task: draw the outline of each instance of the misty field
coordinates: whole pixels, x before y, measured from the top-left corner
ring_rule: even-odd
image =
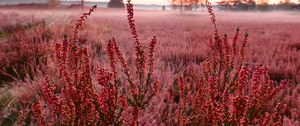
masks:
[[[79,9],[41,10],[0,9],[0,125],[113,125],[139,125],[143,126],[164,125],[247,125],[277,125],[296,126],[300,124],[300,12],[295,12],[209,12],[205,11],[201,12],[149,11],[135,10],[133,18],[130,9],[110,9],[94,8],[88,13],[81,17],[82,13],[89,11],[88,7],[83,10]],[[217,31],[213,26],[216,22]]]

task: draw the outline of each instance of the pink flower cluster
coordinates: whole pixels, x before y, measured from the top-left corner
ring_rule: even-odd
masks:
[[[134,41],[135,46],[136,62],[135,66],[137,71],[136,76],[132,76],[132,75],[125,60],[120,51],[115,38],[108,41],[107,50],[110,61],[110,65],[113,72],[116,72],[113,74],[117,74],[116,69],[116,58],[121,62],[123,72],[126,76],[125,83],[129,83],[129,86],[126,86],[127,92],[126,98],[128,103],[130,107],[131,117],[131,125],[140,125],[138,120],[140,115],[140,111],[147,108],[147,107],[151,101],[152,97],[156,95],[156,94],[159,89],[159,82],[153,77],[154,67],[154,58],[155,46],[157,43],[156,37],[153,37],[150,43],[149,48],[148,71],[145,75],[146,61],[145,53],[141,44],[137,31],[134,19],[133,5],[132,5],[130,0],[128,0],[127,6],[128,20],[129,25]]]
[[[40,126],[47,125],[99,125],[116,125],[122,123],[125,117],[121,115],[127,108],[126,97],[117,90],[119,85],[115,78],[115,72],[109,72],[104,69],[99,69],[97,75],[97,84],[93,83],[93,77],[87,48],[82,45],[79,46],[77,42],[77,31],[87,17],[95,9],[95,5],[88,13],[84,13],[82,17],[79,19],[74,31],[73,41],[71,43],[66,37],[62,43],[57,43],[56,50],[57,64],[58,72],[61,78],[56,84],[52,84],[50,76],[46,76],[42,85],[42,97],[39,102],[33,104],[32,110],[34,119]],[[113,68],[115,66],[111,64]]]
[[[94,11],[95,6],[87,13],[83,14],[75,25],[74,36],[70,41],[66,36],[62,43],[57,44],[56,49],[57,67],[60,79],[56,81],[51,81],[51,76],[46,76],[42,85],[42,98],[32,106],[32,110],[33,122],[39,125],[115,125],[131,125],[136,126],[145,124],[140,118],[143,113],[154,109],[146,110],[154,97],[160,89],[159,81],[155,77],[154,67],[155,61],[155,47],[157,43],[156,37],[152,38],[149,45],[147,57],[138,35],[134,17],[133,6],[130,0],[128,0],[127,6],[128,20],[129,26],[134,40],[136,61],[133,68],[137,72],[132,72],[122,54],[115,38],[113,38],[107,42],[106,50],[109,61],[110,70],[99,68],[95,76],[90,68],[92,68],[87,49],[83,43],[78,43],[78,31],[87,17]],[[268,74],[268,67],[262,66],[253,66],[244,65],[246,52],[246,48],[248,41],[248,34],[245,34],[243,39],[239,41],[239,30],[238,28],[231,43],[227,35],[220,36],[217,29],[215,16],[211,5],[207,0],[206,5],[211,16],[211,20],[214,27],[214,35],[210,40],[211,56],[203,62],[200,77],[197,83],[196,89],[190,94],[191,86],[187,85],[189,78],[181,77],[177,78],[179,100],[177,104],[179,107],[168,106],[166,107],[174,108],[161,113],[170,115],[175,111],[177,116],[172,117],[173,120],[168,122],[176,125],[278,125],[282,125],[286,105],[275,100],[278,93],[289,84],[286,80],[279,83],[271,80]],[[168,95],[166,101],[172,98]],[[119,67],[123,73],[119,72]],[[92,80],[96,77],[95,81]]]
[[[187,110],[188,109],[187,104],[181,104],[185,102],[186,96],[182,96],[182,92],[185,91],[182,80],[181,78],[179,83],[180,95],[180,100],[178,112],[180,116],[177,123],[180,125],[282,125],[285,108],[285,105],[276,101],[276,96],[288,85],[288,81],[283,81],[279,84],[271,80],[268,74],[268,67],[260,66],[256,66],[253,68],[244,64],[244,58],[248,34],[245,34],[245,36],[241,43],[238,43],[239,29],[236,33],[231,46],[229,44],[227,34],[221,40],[216,28],[214,39],[211,39],[211,57],[204,62],[203,67],[203,72],[199,81],[197,92],[194,97],[193,103],[189,114]],[[212,22],[215,27],[215,17],[213,12],[211,9],[211,5],[208,1],[207,7],[209,12],[212,17]],[[241,46],[238,48],[238,44]]]

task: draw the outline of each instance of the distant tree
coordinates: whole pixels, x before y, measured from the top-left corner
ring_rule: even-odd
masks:
[[[164,5],[162,7],[163,12],[164,11],[166,10],[166,9]]]
[[[84,4],[84,0],[81,0],[81,8],[83,11]]]
[[[123,8],[124,6],[124,4],[122,0],[110,0],[108,4],[108,7],[111,8]]]
[[[253,0],[223,0],[219,2],[216,3],[222,7],[221,9],[225,9],[238,10],[253,10],[255,8],[256,4],[257,3]],[[259,0],[258,0],[258,2],[261,1],[263,3],[265,3],[263,2],[267,0]]]
[[[48,5],[52,7],[55,7],[59,5],[60,1],[58,0],[48,0]]]

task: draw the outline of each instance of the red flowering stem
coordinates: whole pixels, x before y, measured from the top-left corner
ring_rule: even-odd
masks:
[[[225,69],[226,71],[230,69],[230,50],[231,52],[230,47],[228,42],[228,38],[226,34],[225,33],[223,40],[223,45],[224,49],[223,47],[223,52],[225,56]]]
[[[154,36],[150,43],[149,54],[149,62],[148,60],[149,70],[147,76],[148,76],[147,79],[147,85],[146,83],[147,87],[150,83],[151,75],[153,74],[154,66],[154,51],[155,53],[154,49],[157,42],[156,37]]]
[[[78,33],[79,29],[82,27],[83,23],[87,18],[87,17],[91,15],[91,13],[98,7],[96,5],[94,6],[90,9],[88,13],[83,13],[81,17],[78,19],[76,25],[75,23],[75,27],[73,33],[73,41],[75,44],[78,40],[78,36],[79,38]]]
[[[213,9],[211,3],[207,0],[206,1],[206,5],[208,12],[211,17],[212,18],[210,18],[214,28],[214,35],[213,52],[218,52],[219,58],[218,56],[219,60],[218,62],[221,62],[217,65],[219,65],[219,68],[217,69],[212,69],[215,71],[214,75],[218,75],[219,79],[221,75],[221,71],[223,70],[225,57],[224,56],[223,48],[224,48],[222,41],[222,40],[219,35],[218,32],[217,28],[215,15],[213,11]],[[214,65],[213,67],[218,67]],[[217,83],[220,84],[220,83],[221,82]]]
[[[225,89],[226,86],[230,80],[230,71],[232,70],[230,64],[230,50],[231,52],[230,47],[228,42],[228,38],[226,34],[225,33],[223,40],[223,48],[224,46],[223,52],[225,56],[224,58],[225,66],[224,70],[225,72],[222,84],[219,86],[222,86],[221,89]]]
[[[135,85],[135,81],[134,83],[130,73],[129,69],[124,57],[123,56],[119,48],[119,46],[118,46],[115,38],[114,38],[110,41],[112,41],[115,53],[116,53],[118,59],[121,63],[122,67],[122,71],[124,72],[127,77],[127,80],[130,84],[132,88],[133,88],[137,87]]]
[[[134,106],[133,108],[132,115],[133,115],[132,126],[138,126],[139,125],[138,122],[139,111],[139,107],[138,106]]]
[[[236,31],[235,35],[233,39],[232,46],[233,53],[232,54],[231,65],[232,70],[234,66],[235,59],[237,56],[237,43],[239,35],[239,28],[237,28]]]
[[[282,121],[283,123],[283,115],[286,113],[284,113],[286,109],[286,105],[284,104],[278,103],[276,106],[275,113],[274,111],[273,116],[275,120],[275,121],[273,125],[276,126],[282,126],[283,125]]]
[[[36,119],[39,126],[48,126],[45,121],[45,119],[43,113],[43,109],[42,105],[40,101],[38,101],[38,102],[32,105],[32,114],[35,119]]]
[[[246,45],[248,42],[248,33],[245,33],[244,38],[242,44],[242,46],[240,52],[241,57],[239,65],[239,67],[241,67],[245,58],[245,49]]]
[[[134,16],[133,4],[131,4],[131,0],[128,0],[126,5],[127,9],[128,16],[127,14],[127,16],[129,25],[131,30],[132,36],[135,41],[135,50],[136,54],[137,68],[137,72],[139,75],[140,85],[144,84],[143,83],[144,74],[145,64],[145,59],[144,52],[141,45],[137,31],[135,23]]]
[[[262,72],[261,67],[257,66],[254,68],[254,71],[251,78],[252,78],[251,82],[252,81],[250,98],[255,102],[253,103],[257,103],[253,100],[256,100],[258,96],[257,97],[259,90],[259,85],[261,81],[260,75],[262,75]],[[254,104],[251,106],[255,106]]]
[[[77,69],[81,69],[77,67],[82,67],[77,65],[79,65],[80,57],[82,54],[82,53],[79,46],[78,45],[78,40],[79,34],[78,36],[79,30],[82,26],[84,22],[91,14],[96,8],[97,6],[95,5],[90,9],[88,13],[83,13],[82,15],[77,21],[74,28],[73,33],[73,38],[72,42],[69,47],[70,53],[69,61],[68,61],[69,66],[68,66],[71,71],[73,71],[69,73],[74,75],[72,76],[75,78],[71,78],[75,81],[72,82],[75,84],[80,80],[78,80],[80,72],[79,74],[77,70]],[[68,76],[67,81],[71,80]],[[67,84],[71,85],[73,84],[69,83]],[[72,85],[75,86],[77,85]],[[68,75],[67,73],[66,75]]]
[[[117,74],[116,70],[116,66],[115,51],[115,46],[113,42],[114,41],[115,41],[113,37],[113,40],[109,40],[107,46],[107,50],[109,58],[110,64],[111,69],[112,69],[114,80],[116,79],[116,74]]]
[[[180,126],[185,126],[187,122],[187,119],[184,114],[185,112],[186,106],[185,108],[186,104],[186,99],[185,90],[186,90],[183,80],[184,79],[180,77],[178,80],[179,91],[180,99],[179,107],[178,112],[177,119]]]
[[[215,36],[218,36],[218,32],[216,24],[216,20],[215,15],[213,11],[213,8],[210,2],[208,1],[210,0],[206,0],[205,4],[206,2],[206,5],[209,15],[212,17],[210,18],[214,28],[215,32]]]
[[[61,55],[61,49],[62,51],[61,47],[62,48],[60,43],[57,43],[56,46],[55,50],[56,54],[56,58],[57,62],[61,62],[61,58],[62,60]],[[60,75],[58,76],[62,76],[63,75],[62,70],[63,69],[59,69],[59,73]],[[57,67],[62,68],[62,64],[61,63],[57,65],[59,66]]]
[[[42,86],[42,89],[43,97],[49,105],[49,107],[50,107],[56,111],[56,112],[59,111],[60,107],[60,102],[59,98],[55,95],[54,91],[55,89],[54,85],[50,85],[49,82],[49,78],[47,75],[44,79]]]
[[[217,70],[218,61],[217,60],[217,53],[215,44],[212,38],[209,39],[209,40],[211,47],[211,51],[212,53],[209,61],[207,65],[208,65],[207,70],[208,70],[207,73],[211,73],[212,72],[214,76],[216,74]]]
[[[243,95],[244,89],[246,85],[248,82],[248,71],[246,67],[242,67],[240,71],[239,72],[238,82],[237,89],[237,95],[243,96],[241,95]]]

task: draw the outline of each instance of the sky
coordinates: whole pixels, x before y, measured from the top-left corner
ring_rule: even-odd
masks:
[[[170,0],[132,0],[132,3],[141,4],[157,4],[164,5],[168,5]],[[278,3],[281,1],[279,0],[269,0],[269,3],[273,4],[274,3]],[[87,0],[90,1],[97,1],[106,2],[110,0]],[[212,2],[221,1],[219,0],[209,0]],[[291,1],[295,2],[298,0],[292,0]],[[128,0],[122,0],[125,2]]]
[[[166,5],[167,5],[171,4],[168,2],[172,0],[132,0],[132,3],[139,4],[149,4],[147,5],[151,4]],[[8,3],[6,2],[11,3],[13,1],[19,3],[26,1],[32,1],[36,2],[41,1],[48,1],[46,0],[0,0],[0,5],[1,3],[1,2]],[[110,0],[84,0],[87,1],[103,2],[107,2]],[[278,2],[282,0],[269,0],[270,5],[271,4],[276,3],[280,3]],[[61,0],[64,1],[81,1],[79,0]],[[217,1],[222,1],[220,0],[208,0],[211,1],[213,3]],[[293,2],[299,1],[297,0],[289,0]],[[127,0],[123,0],[124,2],[125,4]]]
[[[132,3],[139,4],[153,4],[168,5],[169,4],[168,0],[132,0]],[[86,0],[89,1],[98,1],[103,2],[107,2],[110,0]],[[127,0],[122,0],[125,2],[123,3],[127,2]]]

